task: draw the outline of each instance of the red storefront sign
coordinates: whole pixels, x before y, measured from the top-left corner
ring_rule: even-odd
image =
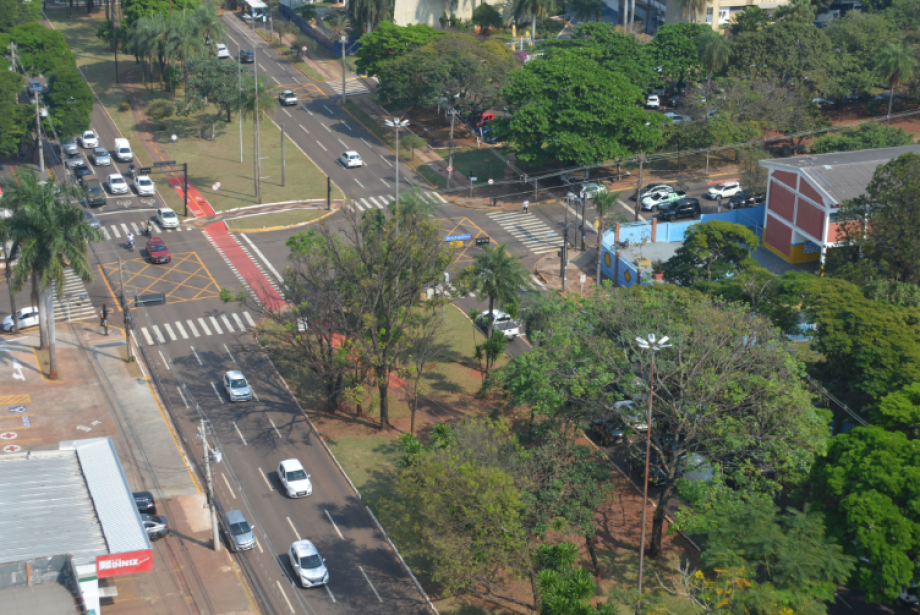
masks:
[[[147,572],[152,571],[153,567],[152,556],[152,550],[148,549],[138,551],[100,556],[96,557],[97,574],[98,578],[104,578],[127,575],[139,572]]]

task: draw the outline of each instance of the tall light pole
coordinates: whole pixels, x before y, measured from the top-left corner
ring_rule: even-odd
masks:
[[[395,117],[391,120],[388,119],[384,121],[387,126],[395,129],[396,137],[396,155],[395,163],[396,171],[395,180],[396,184],[395,191],[395,203],[398,209],[399,185],[399,166],[400,162],[399,155],[399,133],[401,127],[406,127],[409,125],[409,121]],[[397,229],[398,227],[398,211],[397,213]]]
[[[636,615],[641,615],[641,598],[643,581],[646,526],[648,499],[648,491],[650,459],[650,443],[652,427],[652,415],[655,369],[655,359],[657,351],[671,347],[668,343],[669,338],[666,336],[656,340],[656,334],[649,334],[646,339],[639,337],[635,338],[641,350],[650,350],[652,354],[648,399],[649,399],[646,421],[646,449],[641,533],[639,556],[639,566],[637,592]]]

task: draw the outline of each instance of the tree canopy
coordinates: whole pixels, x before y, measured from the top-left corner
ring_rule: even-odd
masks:
[[[830,133],[815,139],[809,147],[810,151],[820,154],[844,151],[854,151],[858,150],[904,146],[913,144],[913,138],[901,128],[877,123],[868,123],[856,128],[848,128],[838,132]]]
[[[24,0],[0,0],[0,33],[8,33],[17,27],[27,23],[37,21],[41,13],[41,7],[37,3]]]
[[[18,98],[25,84],[25,79],[18,73],[0,69],[0,156],[11,156],[17,152],[21,144],[31,135],[30,124],[34,119],[32,113],[32,108],[28,105],[18,104]]]
[[[708,36],[712,30],[708,24],[681,23],[664,24],[658,31],[649,46],[649,55],[652,65],[660,70],[661,77],[676,82],[695,81],[699,80],[703,68],[700,62],[698,49],[701,38]]]
[[[716,281],[732,275],[740,269],[756,264],[750,256],[750,252],[759,246],[759,238],[745,226],[724,221],[715,220],[688,227],[683,244],[665,264],[664,269],[665,277],[668,281],[684,286],[690,286],[696,281],[704,279],[708,282]]]
[[[124,0],[121,7],[124,22],[123,25],[127,28],[132,27],[140,17],[147,16],[152,16],[158,14],[167,15],[174,11],[194,8],[199,5],[199,0]]]
[[[426,24],[412,24],[405,26],[401,26],[388,22],[382,22],[375,31],[363,35],[360,40],[361,46],[356,53],[356,67],[359,72],[372,76],[379,75],[381,69],[386,63],[405,55],[424,45],[442,34]]]
[[[36,22],[31,22],[13,28],[10,32],[10,39],[17,44],[17,55],[24,68],[32,74],[46,74],[59,67],[67,65],[75,66],[75,58],[61,33]]]
[[[73,136],[89,128],[94,102],[92,91],[74,65],[63,65],[56,68],[48,74],[48,92],[45,97],[57,131],[61,136]]]

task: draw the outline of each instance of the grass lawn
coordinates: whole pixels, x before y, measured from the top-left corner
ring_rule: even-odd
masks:
[[[167,154],[179,163],[189,163],[189,180],[216,209],[223,210],[255,204],[252,157],[253,133],[251,122],[243,121],[243,162],[240,164],[240,136],[238,118],[229,123],[212,108],[187,118],[174,116],[156,124],[154,134],[165,147]],[[127,98],[121,87],[114,83],[114,64],[112,56],[95,37],[95,32],[102,15],[78,13],[71,21],[53,20],[55,28],[62,32],[77,57],[77,63],[121,132],[130,139],[139,162],[148,167],[152,161],[146,150],[139,144],[133,113],[129,111],[119,111],[119,106]],[[280,130],[270,119],[261,121],[262,189],[264,203],[316,198],[325,198],[326,176],[288,138],[285,145],[286,169],[286,187],[281,187]],[[163,178],[155,175],[153,179],[159,183],[160,192],[169,205],[179,213],[183,210],[178,193],[170,187]],[[169,94],[161,91],[158,86],[151,86],[142,94],[146,104],[158,99],[170,99]],[[134,65],[133,58],[129,56],[118,63],[123,80]],[[209,188],[217,181],[221,182],[219,200]],[[174,156],[170,138],[172,133],[178,136]],[[332,198],[342,198],[341,192],[336,189]],[[51,15],[64,17],[63,11]],[[216,137],[211,140],[212,125]]]
[[[240,232],[250,230],[261,230],[274,227],[287,226],[311,222],[320,218],[327,214],[325,210],[299,209],[265,214],[256,214],[226,221],[230,230]]]

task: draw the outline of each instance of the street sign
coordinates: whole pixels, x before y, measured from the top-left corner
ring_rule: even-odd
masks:
[[[489,186],[494,184],[494,180],[490,178],[488,181]]]
[[[475,245],[478,246],[489,245],[490,241],[490,238],[486,236],[487,237],[477,237],[475,241]]]
[[[221,182],[218,181],[213,184],[212,189],[214,192],[218,191],[221,186]]]
[[[176,164],[176,160],[171,160],[167,161],[153,162],[153,166],[157,167],[164,166],[171,166]]]
[[[307,52],[308,49],[307,46],[303,46],[302,49],[303,52]]]
[[[149,174],[151,171],[151,167],[141,167],[136,170],[137,174],[141,175],[145,174]]]
[[[586,280],[586,274],[581,274],[580,278],[580,282],[583,286],[585,284]]]
[[[459,241],[463,241],[471,239],[471,234],[464,234],[460,235],[450,236],[446,237],[444,241],[449,242]]]
[[[469,176],[471,177],[469,178],[471,182],[474,182],[478,181],[478,177],[473,176]]]
[[[465,247],[464,246],[464,242],[462,241],[453,241],[449,243],[451,247],[456,249]]]
[[[448,166],[447,169],[448,172],[452,172],[453,171],[453,167],[452,166]]]

